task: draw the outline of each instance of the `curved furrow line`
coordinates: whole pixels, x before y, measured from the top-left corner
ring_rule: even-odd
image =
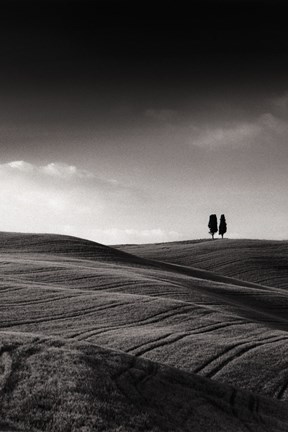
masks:
[[[62,287],[63,286],[53,286],[49,283],[41,282],[37,282],[37,288],[45,290],[58,291],[65,291],[65,292],[69,291],[72,293],[80,293],[85,295],[98,296],[100,293],[90,290],[90,289]],[[181,303],[187,305],[193,305],[206,310],[208,309],[219,313],[217,306],[220,306],[216,304],[209,305],[197,302],[187,301],[172,298],[168,298],[171,302],[176,303],[174,302]],[[161,296],[157,295],[145,294],[125,293],[113,291],[113,293],[129,297],[133,296],[135,298],[141,298],[141,302],[147,301],[143,299],[146,298],[151,300],[158,299],[163,301],[167,301],[167,299]],[[35,289],[35,286],[28,285],[23,288],[28,289]],[[231,312],[227,314],[231,317]],[[23,289],[22,285],[20,289]]]
[[[9,326],[13,326],[21,324],[25,324],[41,322],[52,321],[60,319],[60,320],[65,319],[73,318],[80,315],[83,315],[84,313],[88,315],[95,312],[99,310],[97,307],[93,306],[90,307],[81,309],[82,310],[75,311],[71,314],[63,314],[65,313],[60,314],[50,315],[49,317],[41,318],[36,318],[30,321],[26,320],[26,321],[21,319],[21,321],[12,323],[10,322],[0,322],[0,325],[4,327]]]
[[[85,313],[85,317],[87,316],[94,315],[96,311],[97,312],[108,309],[114,308],[120,306],[126,305],[128,304],[126,301],[125,303],[121,303],[110,305],[101,306],[97,307],[93,306],[89,308],[83,309],[79,311],[64,316],[59,314],[48,317],[35,319],[33,320],[22,320],[18,322],[10,323],[0,322],[0,326],[4,328],[11,327],[28,324],[34,324],[42,322],[59,321],[64,321],[68,319],[79,317],[84,315]]]
[[[252,341],[248,341],[250,342],[244,341],[246,342],[239,342],[229,346],[219,354],[217,354],[211,358],[210,358],[204,363],[197,367],[198,368],[193,369],[193,373],[197,373],[197,374],[201,372],[214,362],[219,360],[219,358],[220,358],[232,351],[236,348],[243,346],[247,349],[247,345],[253,344],[254,347],[256,342]],[[209,373],[204,375],[209,377]]]
[[[64,291],[69,291],[75,294],[76,292],[93,296],[97,296],[98,294],[97,292],[86,289],[72,288],[66,287],[52,286],[48,283],[41,283],[37,283],[37,288],[46,290],[59,291],[57,290]],[[141,301],[144,301],[144,298],[155,299],[159,299],[163,301],[167,301],[167,299],[158,295],[127,293],[118,292],[114,291],[114,293],[123,296],[131,297],[132,296],[136,298],[141,298]],[[205,304],[192,302],[190,301],[186,301],[175,299],[168,299],[169,300],[174,303],[181,303],[187,305],[195,305],[199,307],[205,309],[213,309],[209,305]],[[23,288],[28,289],[35,289],[35,286],[28,285]],[[214,306],[213,310],[218,311]]]
[[[150,320],[151,320],[148,324],[158,323],[159,322],[174,315],[174,313],[172,314],[168,314],[168,311],[164,311],[156,314],[152,317],[141,319],[137,319],[137,321],[133,321],[128,323],[129,324],[120,324],[112,326],[106,326],[101,328],[94,331],[93,329],[87,332],[88,331],[77,333],[73,333],[69,338],[76,339],[79,341],[86,340],[90,340],[90,338],[96,336],[108,333],[111,331],[123,329],[127,329],[137,327],[142,327],[144,322],[144,326],[145,325],[145,321]],[[157,320],[153,321],[152,320],[154,316],[158,316]],[[166,313],[163,317],[159,317],[159,315],[165,314]],[[80,338],[78,337],[81,336]]]
[[[261,342],[256,341],[243,343],[233,348],[238,348],[243,345],[243,348],[239,351],[235,353],[232,358],[228,358],[205,375],[206,377],[211,378],[216,376],[219,371],[223,370],[224,367],[233,362],[236,361],[242,356],[247,353],[259,348],[259,347],[264,346],[278,342],[282,340],[282,338],[278,338],[273,340],[268,340]],[[222,357],[222,355],[227,353],[232,350],[228,350],[226,353],[221,354]]]
[[[0,286],[0,291],[1,295],[3,293],[7,293],[8,291],[8,293],[21,290],[22,288],[23,290],[23,286],[19,286],[21,287],[9,287],[1,288]]]
[[[77,340],[81,341],[82,340],[86,340],[87,335],[89,339],[94,336],[98,336],[99,334],[103,334],[114,330],[118,330],[121,328],[128,328],[136,326],[142,326],[146,324],[154,324],[171,317],[171,316],[175,316],[175,310],[182,308],[182,309],[185,308],[185,304],[180,306],[175,306],[174,308],[154,314],[151,318],[151,316],[146,318],[141,319],[137,319],[137,321],[133,321],[128,324],[125,324],[117,325],[113,327],[110,326],[104,327],[100,330],[89,332],[88,336],[85,332],[79,334],[84,335],[86,336],[79,338],[77,336]],[[189,308],[190,310],[190,305]]]
[[[98,329],[94,331],[93,329],[89,331],[73,333],[68,337],[72,339],[76,339],[80,341],[85,340],[91,342],[91,338],[111,332],[116,331],[123,329],[125,330],[131,328],[142,327],[145,320],[139,320],[131,322],[128,324],[121,324],[114,326],[102,327],[101,330]],[[215,330],[216,331],[223,328],[231,326],[243,325],[247,324],[244,322],[230,322],[232,323],[220,324],[215,323],[197,327],[187,332],[187,336],[191,336],[199,334],[211,332]],[[128,352],[132,351],[136,348],[134,347],[126,351],[124,352]],[[167,315],[162,318],[164,319],[167,318]],[[83,336],[79,338],[80,334]],[[160,322],[159,320],[156,322]]]
[[[175,333],[177,334],[172,334],[172,335],[171,339],[164,341],[162,339],[162,343],[158,343],[156,340],[156,344],[150,343],[152,344],[146,344],[147,346],[147,348],[143,349],[138,352],[137,351],[137,350],[133,352],[133,355],[137,357],[143,356],[149,352],[153,351],[155,349],[160,348],[164,346],[170,345],[190,336],[190,334],[185,333],[179,334]]]
[[[183,281],[181,280],[182,283],[178,282],[179,278],[182,275],[177,275],[177,277],[175,277],[169,276],[169,281],[166,275],[166,277],[160,277],[156,275],[158,274],[153,274],[153,277],[149,276],[150,275],[145,276],[149,281],[150,282],[156,283],[164,287],[168,286],[171,287],[183,289]],[[184,279],[185,281],[186,277],[184,274]]]
[[[135,281],[131,280],[130,282],[124,283],[119,284],[119,281],[112,282],[108,284],[104,284],[100,286],[96,286],[98,290],[110,292],[110,291],[114,292],[118,293],[117,292],[121,293],[123,288],[129,288],[129,287],[133,288],[138,287],[142,288],[146,286],[151,286],[151,282],[149,281],[142,280],[138,281]]]
[[[99,284],[94,285],[90,285],[89,288],[81,287],[82,291],[89,291],[93,292],[98,291],[106,291],[121,292],[123,288],[132,287],[134,288],[138,286],[142,287],[145,286],[150,286],[152,282],[145,280],[139,280],[133,281],[132,279],[126,282],[121,281],[119,285],[119,278],[118,280],[112,281],[108,283],[107,282]],[[37,281],[37,285],[43,285],[43,287],[48,287],[51,283],[56,284],[55,289],[59,289],[60,287],[65,290],[65,289],[72,290],[76,289],[71,286],[75,280],[70,278],[69,282],[69,286],[60,282],[59,283],[59,278],[52,281],[42,282],[44,281],[38,282]],[[20,284],[24,283],[31,284],[31,280],[22,278]],[[67,281],[67,279],[63,277],[63,280]],[[156,281],[155,285],[159,283]],[[83,278],[79,278],[80,281]],[[18,282],[19,284],[19,279]],[[167,280],[166,283],[167,285]]]
[[[208,332],[212,332],[221,328],[229,326],[229,324],[225,325],[219,325],[218,327],[214,326],[206,326],[211,328],[204,331],[200,330],[202,329],[196,329],[177,336],[177,333],[171,334],[167,336],[156,339],[151,342],[144,343],[143,346],[147,346],[148,347],[143,350],[137,353],[137,348],[130,349],[129,352],[133,352],[133,355],[138,356],[140,356],[154,350],[155,349],[176,342],[185,338],[194,337],[192,336],[197,335]],[[165,342],[166,343],[161,343],[154,346],[154,342],[157,342],[165,340],[168,336],[172,336],[171,341],[170,339]],[[153,344],[153,346],[150,345]]]
[[[191,332],[191,336],[193,334],[199,334],[212,332],[221,329],[233,326],[244,325],[248,324],[245,322],[227,322],[229,323],[221,324],[216,324],[218,323],[212,324],[208,324],[210,325],[200,327],[195,329],[197,331],[194,331],[194,328]]]
[[[134,351],[138,349],[148,345],[149,344],[158,342],[162,340],[164,340],[173,335],[171,334],[173,333],[167,333],[169,334],[162,335],[157,338],[154,339],[149,341],[144,342],[131,348],[125,350],[126,353],[132,353],[134,356]]]
[[[217,357],[214,358],[212,362],[207,362],[204,367],[203,366],[200,370],[202,373],[204,369],[212,363],[223,356],[223,355],[227,354],[232,351],[236,348],[243,347],[240,351],[236,351],[235,355],[233,355],[233,358],[229,358],[225,360],[219,365],[213,369],[209,372],[205,373],[206,378],[211,378],[213,377],[228,364],[232,361],[239,358],[240,357],[244,354],[253,349],[257,347],[257,344],[254,342],[246,342],[244,343],[240,343],[228,349],[222,353]],[[199,372],[198,370],[197,373]]]
[[[83,288],[71,288],[71,287],[60,284],[54,285],[54,281],[53,283],[49,282],[37,281],[37,283],[31,283],[31,281],[26,281],[26,283],[23,287],[23,282],[18,280],[13,283],[21,285],[20,286],[20,287],[16,289],[30,289],[34,290],[36,289],[56,291],[62,291],[66,292],[69,291],[72,293],[80,293],[88,295],[93,295],[95,296],[99,294],[97,291]]]
[[[15,307],[23,305],[30,305],[43,304],[53,302],[61,301],[69,299],[69,300],[78,297],[82,294],[78,293],[73,294],[62,297],[56,297],[44,299],[27,300],[23,300],[18,302],[11,303],[7,303],[0,305],[0,310],[1,308],[5,309],[10,306],[15,306]]]
[[[255,349],[259,346],[265,345],[267,343],[272,343],[277,342],[288,339],[288,337],[284,336],[271,335],[271,336],[264,337],[264,341],[262,338],[262,342],[258,340],[256,341],[245,341],[235,345],[226,351],[217,356],[213,357],[204,367],[208,366],[210,364],[215,361],[219,360],[220,356],[224,355],[228,352],[235,348],[239,348],[239,346],[244,346],[253,343],[253,345],[251,349],[255,348]],[[227,359],[229,360],[227,364],[234,360],[234,358],[237,358],[244,354],[244,353],[241,352],[238,357],[233,357],[233,359]],[[207,378],[211,375],[207,374]],[[270,339],[274,339],[271,342]],[[202,366],[200,370],[204,369],[202,368]],[[199,372],[199,370],[196,371]]]
[[[267,336],[263,335],[260,340],[259,338],[258,341],[258,342],[262,342],[265,343],[267,341],[271,342],[270,341],[271,339],[276,338],[275,342],[278,341],[282,341],[287,340],[288,342],[288,336],[286,332],[285,331],[283,335],[273,335]]]
[[[101,281],[97,280],[94,282],[99,282],[94,286],[101,289],[112,289],[115,287],[122,287],[145,282],[143,281],[133,280],[123,281],[123,278],[122,278],[117,275],[118,279],[118,280],[115,280],[108,283],[100,280]],[[70,284],[79,283],[79,281],[83,282],[87,279],[100,279],[94,276],[89,277],[89,278],[84,276],[78,277],[76,278],[74,277],[68,280]],[[119,278],[121,282],[121,284],[119,284]]]

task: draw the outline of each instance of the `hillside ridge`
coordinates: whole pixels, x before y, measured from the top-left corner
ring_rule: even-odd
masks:
[[[65,430],[78,431],[84,423],[91,430],[97,430],[102,423],[101,430],[150,431],[190,431],[205,432],[209,427],[220,432],[243,432],[252,427],[255,432],[265,431],[268,427],[277,432],[284,432],[288,418],[285,404],[254,395],[248,392],[238,390],[224,384],[220,384],[193,374],[189,374],[170,367],[105,348],[85,343],[69,342],[60,338],[5,332],[0,332],[1,342],[0,360],[4,366],[4,371],[0,377],[0,386],[1,416],[0,425],[18,430],[37,430],[61,432]],[[61,383],[65,398],[57,391],[57,382]],[[45,383],[49,376],[50,385],[45,387]],[[85,400],[79,397],[85,391]],[[56,412],[51,410],[52,405],[57,407]],[[4,410],[9,402],[9,411]]]

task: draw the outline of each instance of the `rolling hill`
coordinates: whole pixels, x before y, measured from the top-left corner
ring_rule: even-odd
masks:
[[[187,266],[192,266],[203,269],[212,271],[218,274],[270,286],[288,288],[288,241],[254,240],[248,240],[218,239],[214,241],[208,240],[200,240],[165,243],[136,245],[126,245],[116,246],[116,248],[146,258],[164,261]]]
[[[70,236],[0,233],[0,385],[1,417],[0,430],[45,430],[58,431],[73,430],[158,431],[183,430],[248,431],[287,430],[288,369],[287,365],[288,345],[288,294],[282,282],[280,286],[261,285],[259,280],[249,281],[240,280],[225,272],[197,268],[180,259],[181,244],[156,245],[153,257],[153,245],[121,247],[124,251]],[[223,260],[224,250],[217,242],[183,242],[183,256],[189,256],[186,248],[211,247],[214,254],[217,247]],[[177,249],[173,259],[173,246]],[[278,253],[274,245],[274,256]],[[234,251],[238,248],[234,241]]]

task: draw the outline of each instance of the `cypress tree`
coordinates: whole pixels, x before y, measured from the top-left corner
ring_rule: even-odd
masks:
[[[220,219],[219,230],[219,235],[221,235],[223,240],[223,237],[227,230],[227,226],[225,216],[226,215],[222,214]]]
[[[212,239],[214,239],[214,235],[218,230],[217,222],[217,218],[216,214],[211,214],[209,220],[208,227],[210,231],[209,230],[210,235],[211,233]]]

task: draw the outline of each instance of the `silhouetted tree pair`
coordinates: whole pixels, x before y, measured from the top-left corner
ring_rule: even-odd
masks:
[[[212,214],[209,219],[208,228],[210,229],[209,233],[211,234],[212,238],[213,240],[214,238],[214,234],[217,233],[218,229],[218,225],[217,218],[216,214]],[[227,230],[227,226],[226,221],[224,214],[222,214],[220,219],[219,230],[219,235],[221,235],[223,239],[223,237]]]

